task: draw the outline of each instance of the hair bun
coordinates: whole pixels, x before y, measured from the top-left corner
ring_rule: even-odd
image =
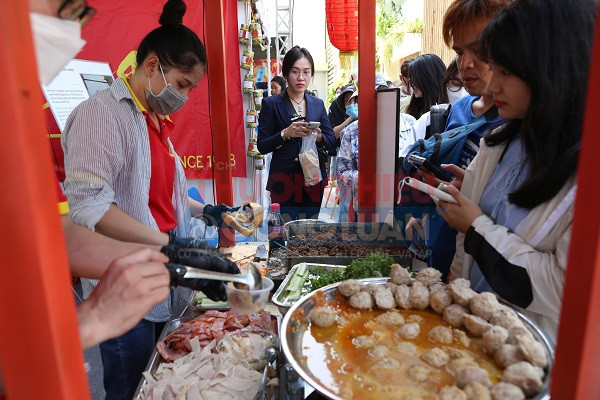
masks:
[[[177,24],[182,24],[184,15],[186,11],[186,5],[183,0],[168,0],[165,4],[161,15],[159,21],[160,25]]]

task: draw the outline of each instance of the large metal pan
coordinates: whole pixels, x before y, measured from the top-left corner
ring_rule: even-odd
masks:
[[[300,376],[319,392],[333,400],[345,400],[325,386],[306,367],[306,362],[302,361],[303,353],[303,336],[305,332],[309,327],[308,321],[302,323],[297,319],[291,320],[292,316],[297,315],[298,310],[303,309],[304,316],[308,316],[315,305],[312,297],[315,292],[312,292],[303,297],[292,306],[283,319],[280,333],[281,345],[285,355],[291,366],[298,372]],[[549,363],[545,370],[545,377],[541,391],[531,400],[550,400],[548,392],[554,359],[554,353],[552,341],[534,322],[518,310],[514,310],[525,325],[539,342],[544,346]],[[389,278],[369,278],[360,280],[365,284],[376,284],[383,285],[388,282]],[[333,299],[333,295],[337,289],[338,283],[319,289],[330,299]]]

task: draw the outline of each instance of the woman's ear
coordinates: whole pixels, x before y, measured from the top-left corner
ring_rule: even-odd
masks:
[[[158,68],[159,64],[159,62],[158,57],[154,54],[150,55],[146,59],[143,64],[144,70],[145,75],[149,77],[150,76],[152,75],[154,71]]]

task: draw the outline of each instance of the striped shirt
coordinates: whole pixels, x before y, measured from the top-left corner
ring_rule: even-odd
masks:
[[[341,144],[337,158],[338,166],[338,172],[339,176],[338,180],[341,185],[346,185],[352,187],[353,204],[355,212],[358,208],[358,200],[356,195],[358,179],[358,167],[359,163],[358,156],[359,145],[358,136],[358,121],[354,121],[341,131]],[[401,138],[410,131],[415,122],[415,118],[407,114],[401,113],[399,116],[399,134]]]
[[[128,215],[146,225],[158,230],[158,226],[148,206],[151,170],[151,158],[147,123],[125,82],[120,77],[107,89],[100,91],[76,107],[69,117],[62,135],[62,145],[65,156],[65,168],[66,178],[64,184],[70,207],[70,215],[73,221],[92,230],[107,211],[111,204],[115,204]],[[177,223],[177,236],[190,236],[191,220],[187,194],[187,186],[184,170],[169,140],[168,145],[175,156],[175,181],[173,195],[173,202]],[[151,321],[164,321],[170,318],[170,300],[167,300],[153,307],[144,318]],[[98,281],[84,281],[84,289],[86,297]]]

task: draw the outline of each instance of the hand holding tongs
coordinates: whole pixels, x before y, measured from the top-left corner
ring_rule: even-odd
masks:
[[[179,264],[167,263],[166,266],[169,271],[171,278],[171,284],[174,286],[183,286],[198,290],[198,285],[193,282],[199,279],[214,280],[239,283],[247,286],[241,287],[237,284],[236,287],[249,289],[262,289],[262,279],[259,271],[252,264],[248,264],[249,274],[232,274],[196,268]]]

